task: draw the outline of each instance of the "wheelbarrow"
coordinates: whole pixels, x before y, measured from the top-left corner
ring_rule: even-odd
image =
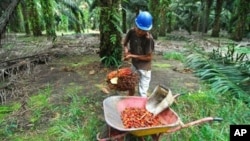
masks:
[[[107,137],[100,137],[100,133],[98,133],[96,137],[98,141],[123,141],[126,135],[130,134],[144,140],[143,136],[151,136],[154,141],[158,141],[160,137],[163,133],[172,133],[185,128],[196,125],[211,121],[220,121],[223,119],[219,118],[213,117],[208,117],[204,118],[184,124],[183,123],[178,115],[174,110],[169,107],[161,111],[157,116],[159,117],[160,121],[162,124],[158,126],[149,127],[135,128],[125,128],[122,121],[121,116],[121,112],[125,110],[125,108],[131,108],[129,107],[138,108],[145,108],[148,100],[148,98],[145,98],[137,96],[110,96],[103,101],[104,114],[105,120],[108,126],[108,132],[109,132]]]

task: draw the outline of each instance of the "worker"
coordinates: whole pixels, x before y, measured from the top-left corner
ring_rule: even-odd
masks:
[[[153,18],[149,12],[145,11],[140,11],[138,15],[136,16],[135,21],[135,27],[134,27],[128,31],[125,38],[123,43],[124,49],[124,60],[131,60],[131,69],[135,72],[139,74],[139,78],[138,91],[141,97],[147,97],[147,95],[151,79],[151,65],[153,56],[154,46],[154,41],[152,36],[149,32],[152,28],[152,26]],[[135,93],[135,87],[134,89],[130,89],[128,95],[132,97]]]

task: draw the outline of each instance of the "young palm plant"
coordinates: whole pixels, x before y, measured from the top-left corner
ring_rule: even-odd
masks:
[[[195,74],[199,77],[206,82],[210,84],[211,88],[215,93],[220,94],[232,94],[238,98],[242,99],[248,103],[250,102],[249,94],[250,92],[250,88],[248,87],[250,82],[249,74],[245,72],[246,68],[247,67],[242,68],[237,66],[242,66],[242,64],[249,64],[249,60],[241,61],[232,61],[235,56],[238,56],[236,52],[234,53],[228,51],[224,56],[223,53],[218,53],[218,51],[215,51],[210,55],[204,52],[202,52],[196,51],[196,52],[192,54],[187,57],[186,64],[190,67],[195,70]],[[225,62],[231,62],[226,64]],[[227,54],[231,53],[231,55]]]

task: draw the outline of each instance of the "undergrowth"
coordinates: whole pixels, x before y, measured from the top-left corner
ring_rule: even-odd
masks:
[[[249,111],[249,108],[242,100],[233,98],[233,99],[229,96],[222,95],[218,95],[209,90],[203,89],[205,90],[197,91],[196,93],[192,93],[181,96],[177,99],[175,104],[171,106],[178,114],[183,123],[188,123],[200,119],[207,117],[218,117],[223,119],[221,122],[215,121],[204,123],[199,125],[193,126],[187,128],[166,136],[165,138],[171,138],[171,141],[189,140],[196,141],[202,141],[200,140],[209,141],[224,141],[229,140],[230,125],[237,124],[249,124],[250,117],[250,113],[245,111]]]
[[[79,96],[79,94],[84,88],[75,84],[71,84],[64,89],[66,94],[63,98],[63,104],[56,104],[50,103],[51,96],[52,92],[52,87],[48,87],[28,99],[27,103],[31,113],[30,114],[29,120],[32,127],[27,131],[23,132],[22,130],[17,127],[12,132],[8,132],[5,130],[1,130],[0,139],[3,140],[33,141],[35,140],[42,141],[56,141],[61,140],[82,141],[86,141],[95,140],[97,132],[96,128],[97,129],[101,122],[95,114],[93,106],[89,106],[91,102],[88,98],[83,96]],[[7,129],[10,125],[11,121],[16,119],[7,119],[1,118],[1,129]],[[43,122],[46,116],[48,121]]]

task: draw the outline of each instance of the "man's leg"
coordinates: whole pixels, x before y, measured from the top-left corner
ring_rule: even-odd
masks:
[[[151,78],[151,71],[149,70],[150,71],[142,70],[138,70],[140,74],[139,87],[139,94],[143,97],[147,97],[147,93],[148,91]]]

